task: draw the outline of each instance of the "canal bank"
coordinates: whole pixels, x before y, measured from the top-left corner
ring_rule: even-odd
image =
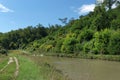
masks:
[[[66,54],[62,53],[64,54],[58,53],[50,53],[52,54],[49,53],[44,54],[47,56],[52,56],[61,57],[74,58],[87,59],[93,59],[104,60],[111,61],[115,61],[119,62],[120,60],[120,55],[105,55],[101,54],[97,55],[93,54],[82,54],[84,53],[78,54]]]

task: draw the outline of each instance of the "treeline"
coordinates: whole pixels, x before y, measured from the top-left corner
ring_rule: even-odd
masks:
[[[6,33],[3,34],[2,32],[0,35],[0,46],[4,47],[2,48],[11,49],[17,49],[21,48],[21,49],[25,48],[26,45],[35,40],[41,39],[42,38],[48,35],[47,31],[48,30],[41,25],[39,23],[38,25],[34,27],[30,26],[29,26],[26,28],[13,31]]]
[[[89,14],[84,16],[80,16],[79,19],[71,19],[67,24],[66,22],[64,26],[58,25],[49,25],[49,27],[43,27],[42,25],[38,25],[34,27],[31,27],[31,26],[24,29],[20,29],[15,31],[13,31],[6,33],[0,33],[0,46],[1,46],[7,49],[26,49],[32,51],[36,51],[36,50],[40,51],[51,52],[62,54],[62,53],[69,54],[78,54],[82,53],[87,54],[108,54],[119,55],[120,53],[120,5],[118,5],[115,9],[111,9],[111,7],[108,11],[104,5],[100,5],[95,7],[94,12],[90,12]]]
[[[90,53],[95,54],[108,54],[119,55],[120,53],[120,14],[120,6],[117,7],[117,8],[109,10],[106,10],[104,7],[98,6],[97,5],[94,11],[95,12],[90,12],[88,15],[84,16],[80,16],[80,18],[75,20],[74,19],[72,20],[64,26],[62,27],[52,27],[53,33],[48,35],[48,36],[40,40],[37,40],[31,43],[26,47],[28,50],[32,50],[32,51],[36,50],[50,52],[58,53],[75,54],[83,53],[88,54]]]

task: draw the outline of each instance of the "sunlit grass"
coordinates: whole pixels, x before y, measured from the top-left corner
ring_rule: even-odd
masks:
[[[20,56],[18,57],[17,57],[19,61],[19,65],[20,63],[19,68],[20,66],[19,71],[19,75],[17,79],[18,80],[43,80],[41,76],[39,67],[31,60],[28,58],[24,56]]]
[[[1,74],[0,72],[0,80],[15,80],[13,79],[18,80],[68,80],[67,77],[64,76],[61,71],[57,70],[55,67],[50,64],[48,58],[42,57],[39,56],[39,57],[26,54],[25,54],[21,51],[17,50],[19,51],[15,50],[17,51],[9,51],[9,55],[8,56],[3,58],[2,60],[1,58],[1,62],[0,64],[3,64],[1,65],[0,65],[2,69],[3,66],[7,64],[9,56],[10,57],[14,57],[14,56],[18,59],[19,67],[19,72],[17,77],[14,76],[15,70],[16,70],[16,66],[15,62],[14,62],[7,67]],[[2,61],[3,60],[5,61]]]
[[[15,62],[12,63],[8,65],[10,66],[8,66],[1,72],[0,73],[0,80],[14,80],[14,74],[16,67],[16,66]]]
[[[60,70],[58,70],[53,66],[52,65],[50,62],[52,62],[48,60],[51,60],[47,58],[49,57],[45,57],[35,56],[33,57],[34,56],[31,57],[34,62],[35,60],[35,63],[39,66],[41,66],[40,71],[40,75],[41,73],[44,79],[45,80],[69,80],[68,77],[64,76]]]
[[[0,57],[0,70],[6,65],[8,61],[8,57]]]

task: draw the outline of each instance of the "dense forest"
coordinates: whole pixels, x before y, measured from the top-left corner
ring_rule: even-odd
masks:
[[[115,4],[115,2],[112,3],[113,0],[105,0],[104,3],[100,4],[97,4],[94,10],[94,12],[90,12],[89,14],[82,16],[79,17],[79,19],[72,19],[67,22],[67,19],[60,19],[61,23],[62,21],[64,25],[57,25],[59,24],[53,25],[49,25],[49,27],[45,27],[40,24],[39,24],[36,26],[29,26],[23,29],[20,29],[12,31],[5,33],[0,33],[0,47],[6,49],[10,50],[17,49],[23,49],[27,50],[32,51],[38,50],[46,52],[52,52],[61,54],[65,53],[66,54],[78,54],[82,53],[87,54],[104,54],[119,55],[120,53],[120,6],[119,4],[120,2],[116,0],[114,1],[117,1],[116,4],[117,7],[113,9],[111,7],[113,3]],[[105,1],[110,1],[112,2],[107,2]]]

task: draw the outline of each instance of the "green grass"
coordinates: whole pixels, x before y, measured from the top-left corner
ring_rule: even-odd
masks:
[[[31,60],[27,57],[23,56],[19,56],[17,57],[20,65],[19,68],[20,66],[19,71],[19,77],[18,75],[17,80],[43,80],[40,74],[40,70],[38,66]]]
[[[8,61],[8,57],[0,57],[0,70],[6,65]]]
[[[8,60],[8,56],[9,57],[11,57],[16,56],[19,62],[19,72],[17,77],[15,78],[14,74],[16,69],[16,65],[15,62],[9,65],[5,68],[5,70],[0,73],[0,80],[43,80],[40,74],[40,70],[38,66],[31,60],[27,57],[25,56],[20,55],[23,54],[19,51],[9,51],[9,55],[6,57],[0,58],[1,62],[0,63],[0,67],[1,69],[7,64]]]
[[[49,56],[53,56],[62,57],[75,58],[88,59],[97,59],[102,60],[115,61],[120,61],[120,55],[112,55],[98,54],[88,54],[82,53],[75,55],[77,54],[68,54],[62,53],[64,54],[58,53],[60,54],[54,53],[51,54],[49,53],[45,55]]]
[[[120,61],[120,55],[106,55],[100,54],[102,55],[98,54],[100,55],[90,54],[81,54],[77,56],[78,58],[91,59],[97,59],[102,60],[115,61]]]
[[[52,66],[47,63],[43,65],[43,69],[41,70],[41,74],[45,75],[44,76],[44,79],[47,80],[68,80],[68,78],[63,75],[61,71],[56,69],[56,68]]]
[[[14,74],[16,67],[16,66],[15,62],[14,62],[10,64],[4,69],[6,70],[3,70],[0,74],[0,80],[14,80],[15,79]]]
[[[51,60],[47,58],[49,57],[43,57],[37,56],[39,57],[35,56],[33,57],[31,57],[34,62],[39,66],[41,66],[40,70],[40,74],[42,74],[44,80],[69,80],[68,77],[64,76],[60,70],[58,70],[53,66],[52,66],[50,62],[52,62],[48,60]]]
[[[28,54],[26,54],[21,51],[14,50],[16,51],[9,51],[9,53],[8,57],[4,57],[3,59],[5,60],[1,62],[4,62],[5,65],[8,60],[7,58],[9,57],[13,57],[16,56],[18,60],[19,64],[19,73],[17,77],[15,79],[14,75],[15,69],[16,69],[15,62],[9,65],[4,71],[5,72],[0,73],[0,80],[68,80],[67,77],[64,76],[61,71],[57,70],[55,67],[50,64],[47,58],[43,58],[35,56],[32,56]]]

